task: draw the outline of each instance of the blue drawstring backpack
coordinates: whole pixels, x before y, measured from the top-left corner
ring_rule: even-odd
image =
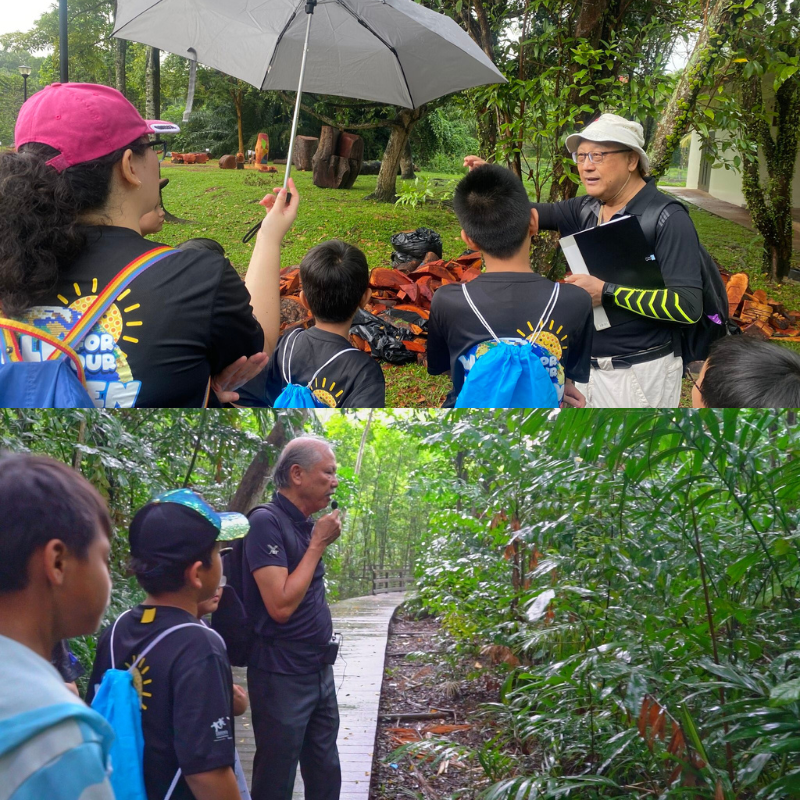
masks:
[[[550,298],[530,339],[499,339],[472,301],[465,282],[462,289],[468,304],[494,340],[488,347],[488,351],[480,356],[467,374],[464,383],[455,403],[455,408],[559,408],[558,395],[550,375],[541,360],[542,349],[537,340],[556,305],[559,293],[559,283],[555,284]]]
[[[291,342],[287,340],[283,350],[281,365],[282,378],[287,385],[275,400],[272,408],[325,408],[330,407],[317,399],[311,387],[314,381],[322,370],[344,353],[352,351],[358,352],[355,347],[342,350],[335,354],[316,371],[306,386],[300,385],[292,382],[291,373],[291,362],[295,344],[302,331],[299,329],[290,334]],[[287,353],[291,344],[291,349],[289,353],[287,366]]]
[[[105,672],[91,705],[93,709],[103,716],[113,729],[115,737],[110,753],[112,772],[110,779],[116,800],[147,800],[144,782],[143,763],[144,741],[142,726],[140,697],[134,683],[134,677],[137,666],[165,637],[177,630],[188,627],[208,628],[200,623],[185,623],[171,627],[160,634],[146,647],[127,670],[116,669],[114,651],[114,635],[117,624],[126,611],[115,621],[110,637],[111,668]],[[164,800],[170,799],[181,776],[180,768],[174,777]]]

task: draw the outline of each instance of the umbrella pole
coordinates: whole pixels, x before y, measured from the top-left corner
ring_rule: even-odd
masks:
[[[310,30],[311,22],[317,0],[307,0],[305,8],[307,16],[307,24],[304,47],[294,112],[288,152],[286,170],[283,188],[287,189],[290,176],[293,156],[293,149],[297,131],[304,79],[309,43]]]

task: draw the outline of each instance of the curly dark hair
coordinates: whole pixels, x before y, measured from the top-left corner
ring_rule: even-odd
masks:
[[[141,138],[129,145],[101,158],[71,167],[60,173],[45,163],[59,152],[48,145],[33,143],[23,145],[17,153],[7,153],[0,156],[0,300],[3,315],[12,317],[21,315],[55,288],[60,272],[67,268],[85,246],[85,232],[79,221],[80,214],[104,209],[110,193],[113,168],[128,149],[140,156],[147,152],[148,142]]]

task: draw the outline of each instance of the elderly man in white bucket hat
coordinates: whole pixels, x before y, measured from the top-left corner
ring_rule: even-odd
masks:
[[[571,152],[587,194],[557,203],[532,203],[532,219],[537,230],[557,230],[564,237],[626,215],[656,217],[652,238],[656,257],[666,288],[657,290],[618,285],[587,275],[572,275],[565,280],[588,291],[594,305],[615,305],[624,311],[624,322],[594,332],[590,381],[576,386],[586,397],[588,407],[678,407],[683,373],[679,326],[694,324],[701,318],[703,307],[699,241],[690,217],[681,204],[659,192],[653,179],[646,177],[649,166],[641,124],[607,112],[581,131],[565,137],[566,148]],[[464,164],[472,169],[485,162],[469,155]]]

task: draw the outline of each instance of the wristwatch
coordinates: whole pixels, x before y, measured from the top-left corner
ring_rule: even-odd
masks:
[[[608,302],[612,304],[615,302],[615,293],[618,288],[619,287],[615,284],[607,282],[603,285],[602,293],[601,297],[603,302]]]

